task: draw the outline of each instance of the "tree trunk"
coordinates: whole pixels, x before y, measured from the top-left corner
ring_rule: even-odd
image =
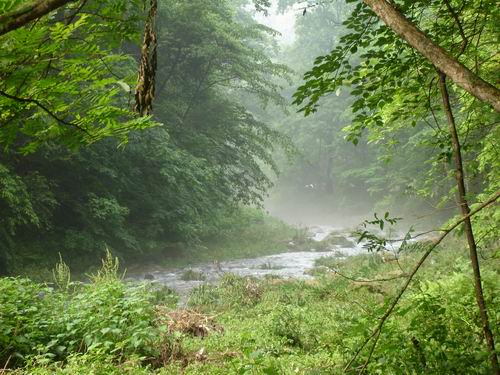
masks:
[[[443,73],[456,84],[480,100],[492,105],[497,112],[500,112],[500,90],[482,79],[447,53],[444,49],[435,43],[423,32],[419,29],[410,21],[393,5],[386,0],[363,0],[383,22],[397,34],[405,40],[431,62],[437,69]]]
[[[495,349],[494,337],[490,328],[488,314],[483,292],[477,250],[471,223],[470,217],[468,217],[470,210],[466,197],[466,188],[465,188],[463,167],[459,137],[457,133],[455,121],[451,107],[446,82],[446,76],[443,72],[439,72],[439,81],[443,105],[447,118],[453,149],[455,168],[456,183],[458,188],[458,200],[463,217],[467,217],[464,221],[465,231],[469,248],[469,252],[474,276],[475,290],[476,298],[480,313],[484,334],[489,352],[492,369],[494,374],[500,375],[500,370],[497,356]]]
[[[31,21],[37,19],[66,4],[76,0],[41,0],[36,2],[35,2],[28,6],[24,5],[10,12],[6,15],[0,15],[0,20],[3,24],[5,19],[5,25],[0,26],[0,36],[26,25]]]

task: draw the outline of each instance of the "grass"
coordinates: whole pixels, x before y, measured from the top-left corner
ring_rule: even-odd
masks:
[[[318,267],[337,270],[348,278],[327,271],[312,280],[291,280],[274,277],[261,279],[239,277],[231,274],[225,274],[218,285],[203,285],[193,290],[184,309],[173,307],[170,292],[153,294],[148,283],[141,285],[140,292],[125,286],[113,275],[113,266],[88,285],[48,292],[51,298],[38,300],[36,296],[43,286],[26,281],[16,287],[12,279],[1,280],[0,284],[7,293],[2,294],[0,336],[12,355],[17,347],[24,348],[22,359],[17,356],[15,374],[207,374],[341,374],[345,365],[381,315],[403,280],[397,278],[388,282],[355,282],[350,279],[374,279],[406,272],[421,254],[423,250],[418,248],[401,255],[398,261],[385,262],[377,253],[344,258],[323,258],[317,262]],[[445,248],[441,248],[429,259],[385,326],[368,368],[368,374],[448,374],[488,374],[488,358],[484,349],[467,256],[462,243],[450,242]],[[500,304],[498,278],[498,251],[484,250],[482,268],[487,299],[495,336],[499,335]],[[76,346],[52,357],[46,355],[64,344],[64,339],[57,345],[51,344],[53,339],[59,337],[84,338],[91,331],[95,345]],[[25,345],[13,335],[1,336],[11,321],[31,344]],[[368,356],[365,350],[352,366],[361,366]],[[65,324],[76,320],[77,332],[72,334]],[[81,313],[90,318],[101,310],[96,321],[86,322]],[[135,336],[140,339],[134,347],[128,338]],[[110,334],[117,324],[122,333]],[[66,280],[64,267],[60,268],[62,281]],[[74,308],[67,311],[59,307],[65,304]],[[18,304],[26,300],[26,309]],[[3,361],[8,357],[1,350]],[[49,323],[51,330],[43,329]]]

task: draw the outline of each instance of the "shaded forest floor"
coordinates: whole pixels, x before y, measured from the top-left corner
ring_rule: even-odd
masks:
[[[2,319],[0,334],[0,366],[7,362],[13,374],[180,374],[339,374],[374,326],[403,281],[402,277],[417,260],[426,245],[416,245],[397,260],[386,261],[376,253],[345,258],[322,258],[313,272],[318,277],[310,280],[287,280],[274,277],[264,279],[244,278],[227,273],[218,285],[204,285],[192,291],[186,306],[178,307],[176,293],[148,282],[137,285],[125,284],[117,275],[118,263],[110,256],[88,285],[69,282],[67,269],[60,263],[56,273],[58,287],[54,289],[23,279],[3,278],[0,282],[0,308]],[[452,239],[429,259],[383,329],[368,368],[369,373],[485,374],[489,371],[473,290],[467,255],[461,243]],[[500,305],[498,278],[499,251],[483,250],[483,270],[485,289],[495,335],[499,335]],[[361,366],[367,358],[366,350],[353,364],[353,368]],[[377,278],[394,278],[386,282],[369,282]]]

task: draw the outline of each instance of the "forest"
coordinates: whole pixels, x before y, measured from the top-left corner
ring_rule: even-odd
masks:
[[[492,0],[0,0],[0,374],[497,374],[500,330],[500,142],[499,6]]]

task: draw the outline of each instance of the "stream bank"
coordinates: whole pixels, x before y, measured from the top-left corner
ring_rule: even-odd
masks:
[[[317,259],[330,256],[343,257],[354,255],[365,251],[348,229],[324,225],[320,225],[309,228],[302,228],[305,233],[306,241],[302,244],[298,244],[293,241],[288,242],[288,251],[275,254],[250,258],[222,261],[216,261],[204,263],[194,266],[172,268],[157,266],[153,269],[145,270],[129,275],[128,279],[137,281],[145,279],[168,287],[174,290],[182,296],[186,295],[194,288],[205,283],[216,283],[224,273],[231,273],[246,277],[256,277],[260,278],[272,275],[283,278],[289,278],[308,279],[313,277],[306,272],[313,268]]]

